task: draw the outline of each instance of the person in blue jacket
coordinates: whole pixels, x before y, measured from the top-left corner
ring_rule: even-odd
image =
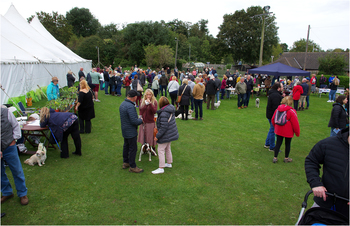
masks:
[[[53,77],[52,80],[52,82],[48,85],[47,90],[47,96],[49,101],[51,100],[55,100],[60,97],[59,90],[58,81],[59,81],[57,77]]]
[[[80,136],[79,127],[78,117],[74,113],[66,112],[56,112],[52,108],[48,109],[47,107],[42,107],[40,115],[40,127],[45,128],[47,125],[50,129],[58,143],[61,142],[61,158],[69,158],[68,141],[68,136],[71,135],[74,141],[75,146],[76,150],[73,154],[81,156],[81,140]]]
[[[119,108],[120,118],[121,123],[122,135],[124,139],[123,152],[123,164],[122,169],[126,169],[130,167],[129,172],[138,173],[142,173],[144,170],[137,167],[135,161],[137,150],[137,137],[138,133],[137,130],[138,126],[142,124],[143,120],[139,118],[136,110],[136,106],[135,102],[140,93],[135,90],[130,90],[127,94],[127,98],[121,103]]]

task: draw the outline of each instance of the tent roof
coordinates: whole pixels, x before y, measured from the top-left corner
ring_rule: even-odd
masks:
[[[85,62],[89,61],[80,57],[74,53],[68,48],[58,41],[47,31],[36,17],[33,19],[33,23],[29,24],[18,12],[12,4],[4,16],[1,15],[1,63],[12,63],[16,62],[25,63],[31,62],[58,63],[70,63]]]
[[[249,70],[249,73],[260,74],[264,74],[278,76],[310,76],[310,72],[301,70],[278,62],[273,64],[263,66],[258,68],[252,69]]]

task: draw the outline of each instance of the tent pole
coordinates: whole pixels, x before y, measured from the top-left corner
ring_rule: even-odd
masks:
[[[61,59],[65,66],[68,67],[69,70],[72,71],[73,74],[76,79],[77,77],[78,81],[79,79],[76,75],[71,69],[64,61],[64,60]]]

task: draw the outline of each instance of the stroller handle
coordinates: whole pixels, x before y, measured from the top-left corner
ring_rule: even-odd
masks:
[[[338,195],[335,193],[325,192],[327,196],[328,195],[334,197],[337,199],[341,199],[341,200],[349,202],[349,199],[343,197]],[[302,204],[302,208],[306,208],[307,206],[307,201],[310,194],[314,192],[311,190],[309,190],[306,194],[304,198],[304,200]]]

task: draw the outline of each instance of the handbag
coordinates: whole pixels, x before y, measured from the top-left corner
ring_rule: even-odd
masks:
[[[139,82],[137,84],[137,91],[142,92],[143,92],[143,89]]]
[[[182,98],[182,96],[187,87],[187,85],[186,85],[181,95],[177,97],[179,98],[177,99],[176,103],[180,103]]]

